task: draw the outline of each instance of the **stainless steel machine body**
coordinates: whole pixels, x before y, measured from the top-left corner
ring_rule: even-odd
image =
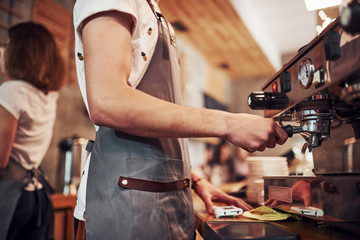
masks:
[[[249,96],[249,106],[254,109],[263,109],[265,117],[272,117],[282,125],[284,121],[291,122],[291,126],[284,127],[290,136],[295,133],[300,133],[306,141],[303,151],[307,149],[313,153],[315,177],[300,177],[296,176],[282,177],[265,177],[265,200],[271,198],[292,205],[305,204],[291,197],[294,193],[294,187],[300,181],[308,183],[312,192],[310,204],[324,209],[325,214],[341,221],[353,221],[360,222],[360,157],[359,153],[360,123],[360,13],[360,2],[354,0],[338,19],[334,21],[318,36],[305,46],[299,50],[298,54],[293,58],[264,85],[261,93],[254,93]],[[349,30],[347,15],[348,10],[353,14],[352,18],[355,22]]]
[[[360,139],[360,39],[358,35],[353,36],[342,29],[338,18],[324,30],[321,34],[300,50],[298,54],[283,67],[263,88],[264,93],[271,95],[271,104],[260,106],[264,97],[258,93],[249,97],[249,105],[255,109],[264,109],[264,116],[277,119],[281,125],[283,121],[291,121],[299,124],[296,126],[292,126],[292,130],[301,134],[306,140],[303,151],[307,149],[311,151],[315,148],[322,146],[322,143],[330,138],[333,129],[340,128],[347,124],[351,125],[353,132],[349,137]],[[342,170],[337,169],[327,172],[328,159],[325,166],[318,166],[315,158],[315,173],[335,173]],[[360,174],[360,163],[358,168],[352,170]]]

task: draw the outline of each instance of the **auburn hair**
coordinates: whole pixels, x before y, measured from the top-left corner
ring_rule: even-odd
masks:
[[[55,91],[60,89],[63,85],[65,81],[64,74],[64,63],[61,57],[53,36],[44,26],[33,22],[25,22],[12,26],[9,30],[9,42],[5,54],[5,67],[7,74],[10,78],[22,80],[29,82],[46,94],[50,91]]]

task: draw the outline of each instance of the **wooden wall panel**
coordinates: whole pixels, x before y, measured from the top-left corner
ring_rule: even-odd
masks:
[[[73,37],[74,39],[72,20],[72,13],[68,10],[60,5],[51,0],[34,0],[33,17],[33,21],[40,23],[46,27],[54,36],[58,47],[63,58],[65,64],[66,74],[67,80],[70,85],[74,85],[76,80],[74,72],[75,72],[75,60],[73,50]]]

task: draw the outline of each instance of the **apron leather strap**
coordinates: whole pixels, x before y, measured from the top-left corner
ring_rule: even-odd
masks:
[[[151,9],[155,15],[157,19],[161,21],[162,14],[161,17],[157,11],[156,11],[154,6],[151,2],[151,0],[147,0],[148,3]]]
[[[86,146],[86,151],[88,151],[90,153],[92,150],[94,143],[94,141],[93,140],[89,140]]]
[[[118,183],[119,186],[123,188],[139,190],[153,192],[165,192],[172,191],[189,188],[190,184],[190,180],[185,178],[186,179],[181,179],[174,181],[167,182],[153,181],[141,179],[132,178],[120,176]]]

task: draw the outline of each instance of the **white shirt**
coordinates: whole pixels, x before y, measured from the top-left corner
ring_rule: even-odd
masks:
[[[133,17],[132,41],[132,62],[131,71],[128,82],[134,88],[138,85],[144,74],[149,64],[157,42],[158,32],[157,21],[149,5],[146,0],[104,0],[100,1],[96,0],[77,0],[75,4],[73,12],[74,16],[75,40],[75,51],[77,76],[80,89],[85,104],[88,111],[88,104],[86,94],[86,85],[84,67],[84,61],[80,60],[79,56],[86,58],[83,53],[83,47],[81,35],[82,25],[83,21],[88,17],[97,13],[105,11],[117,11],[129,14]],[[74,213],[74,217],[80,220],[84,220],[86,196],[86,191],[90,154],[84,168],[84,170],[78,192],[77,202]],[[153,1],[152,1],[155,8],[158,10],[157,4]],[[146,56],[145,61],[143,55],[145,54]]]
[[[56,109],[58,96],[58,92],[50,92],[46,95],[34,86],[27,82],[19,80],[10,80],[12,81],[7,81],[0,85],[0,105],[18,120],[18,124],[16,134],[10,156],[19,163],[26,169],[38,168],[42,161],[47,151],[51,141],[56,114]]]

